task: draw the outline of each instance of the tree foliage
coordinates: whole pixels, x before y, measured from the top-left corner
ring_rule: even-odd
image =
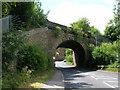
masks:
[[[92,53],[93,57],[97,62],[99,65],[106,65],[116,62],[114,61],[118,61],[118,54],[120,49],[119,46],[120,41],[116,41],[112,43],[101,43],[103,44],[99,47],[95,47]]]
[[[114,15],[114,19],[111,19],[107,25],[105,31],[104,37],[107,38],[108,38],[108,40],[104,40],[103,38],[103,41],[101,37],[100,39],[104,42],[105,41],[109,41],[109,43],[102,43],[102,45],[98,47],[95,47],[93,51],[92,52],[93,57],[99,66],[100,65],[110,65],[108,64],[112,65],[120,63],[119,56],[118,54],[120,53],[119,50],[120,52],[119,44],[120,46],[120,39],[119,41],[120,37],[120,15],[119,13],[120,11],[117,5],[117,3],[114,8],[114,13],[113,11]],[[111,41],[112,39],[112,43]],[[120,2],[119,3],[120,5]]]
[[[74,22],[70,25],[72,26],[74,30],[79,31],[77,30],[84,31],[89,31],[90,29],[89,23],[90,25],[90,23],[88,19],[86,18],[82,18],[80,19],[76,22]]]
[[[89,23],[90,25],[90,23],[87,18],[82,18],[77,21],[72,23],[71,26],[74,32],[75,32],[79,35],[85,35],[84,31],[85,32],[89,32],[90,28]]]
[[[74,64],[73,59],[73,55],[72,57],[73,51],[72,49],[68,49],[67,47],[66,52],[66,57],[65,57],[67,62],[71,62],[69,63]]]
[[[110,20],[106,27],[105,32],[105,36],[113,41],[117,40],[120,36],[120,13],[119,15],[120,11],[118,7],[118,5],[115,5],[114,10],[113,14],[114,12],[114,19]]]
[[[41,27],[39,26],[44,25],[46,24],[46,20],[45,19],[47,18],[47,14],[45,14],[43,13],[43,9],[41,7],[41,2],[2,2],[2,17],[5,17],[9,15],[18,16],[23,23],[24,21],[24,27],[31,27],[29,28],[34,27]]]
[[[25,42],[26,41],[25,36],[22,32],[21,30],[12,32],[5,33],[2,37],[2,58],[3,56],[2,61],[2,66],[3,70],[5,70],[9,69],[9,65],[14,61],[17,60],[17,54],[18,52],[22,47]]]
[[[67,55],[71,55],[73,52],[73,50],[71,49],[66,49],[66,53]]]
[[[77,21],[72,23],[71,26],[73,28],[69,28],[70,31],[74,33],[76,33],[76,35],[81,36],[81,35],[85,37],[87,37],[88,35],[92,35],[90,36],[95,37],[96,32],[98,34],[100,34],[98,30],[98,28],[97,30],[94,26],[90,26],[90,23],[88,19],[84,17],[82,18]]]
[[[105,32],[105,37],[106,37],[113,41],[117,40],[120,34],[120,31],[117,25],[116,25],[114,20],[111,20],[106,27]]]

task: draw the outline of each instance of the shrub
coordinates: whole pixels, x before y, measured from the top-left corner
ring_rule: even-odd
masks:
[[[26,41],[25,36],[21,30],[17,30],[19,31],[10,32],[3,34],[2,39],[2,67],[3,71],[9,69],[9,67],[11,64],[11,63],[16,61],[17,59],[17,55],[18,51],[22,48],[23,45]]]
[[[68,63],[69,62],[71,63],[74,64],[72,55],[73,51],[72,49],[66,49],[66,57],[65,57]]]
[[[68,62],[73,62],[73,60],[72,55],[68,55],[67,54],[66,59]]]
[[[23,48],[18,52],[18,58],[17,65],[17,69],[21,70],[23,67],[27,66],[28,68],[28,69],[32,70],[30,69],[34,70],[38,70],[39,68],[40,71],[45,70],[50,67],[47,67],[50,65],[48,65],[50,62],[50,57],[45,54],[41,48],[39,48],[35,45],[31,45],[25,44]]]
[[[118,48],[119,48],[117,43],[119,42],[117,40],[116,42],[110,43],[101,43],[103,44],[99,47],[95,47],[93,52],[92,53],[94,59],[96,59],[98,64],[102,64],[105,65],[113,63],[118,60],[118,56],[117,58],[118,54]]]
[[[73,51],[72,49],[66,49],[66,55],[71,55]]]

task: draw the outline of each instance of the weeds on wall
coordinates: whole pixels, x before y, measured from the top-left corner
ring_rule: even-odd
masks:
[[[58,37],[60,33],[62,30],[59,26],[57,26],[53,29],[55,30],[52,30],[55,37]]]

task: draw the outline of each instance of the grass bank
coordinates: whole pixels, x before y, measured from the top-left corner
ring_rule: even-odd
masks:
[[[42,73],[37,72],[39,73],[37,73],[33,76],[32,77],[30,81],[26,83],[19,86],[17,87],[20,88],[41,88],[43,84],[49,80],[55,73],[55,70],[48,70],[50,71],[46,71]]]
[[[43,72],[37,71],[31,74],[24,72],[18,73],[20,72],[13,72],[15,73],[11,72],[7,72],[3,74],[5,76],[2,76],[2,87],[3,89],[8,88],[39,88],[47,81],[52,77],[55,72],[55,70],[53,69],[50,70],[42,71]]]
[[[102,71],[115,72],[120,72],[120,69],[119,68],[115,68],[107,67],[109,68],[97,69],[101,71]]]
[[[108,65],[99,65],[98,68],[100,70],[112,72],[120,72],[120,67],[118,62],[113,63]]]

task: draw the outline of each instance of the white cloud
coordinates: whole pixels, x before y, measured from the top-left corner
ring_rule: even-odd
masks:
[[[100,30],[101,33],[103,33],[103,31],[105,27],[105,26],[109,20],[109,19],[113,18],[112,8],[113,10],[113,8],[102,6],[104,5],[89,4],[91,5],[81,5],[77,3],[66,2],[62,2],[64,3],[61,3],[55,8],[51,10],[48,16],[48,19],[51,21],[55,21],[53,22],[59,23],[64,25],[68,25],[67,26],[71,23],[77,20],[82,17],[86,17],[90,20],[91,24],[92,25],[93,25]],[[107,1],[109,0],[104,0]]]

